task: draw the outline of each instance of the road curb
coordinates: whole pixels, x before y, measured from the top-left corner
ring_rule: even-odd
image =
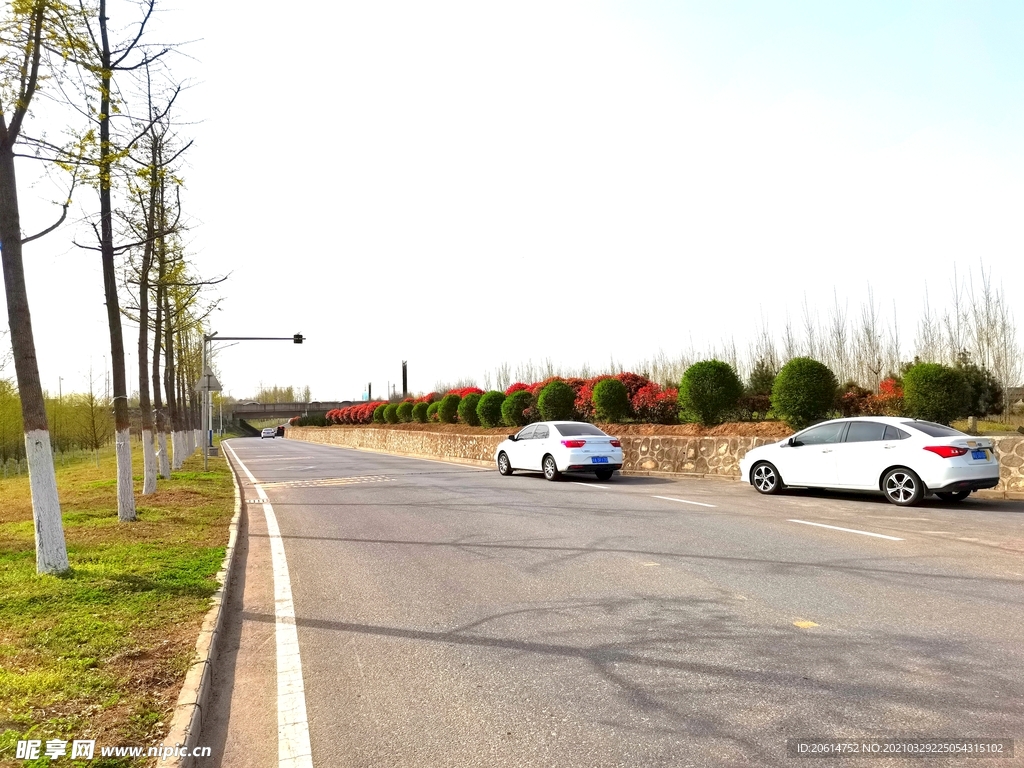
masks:
[[[213,666],[217,656],[219,639],[223,623],[224,605],[237,559],[238,545],[238,533],[242,510],[242,500],[240,483],[234,466],[225,453],[225,457],[232,474],[235,498],[234,512],[229,528],[229,538],[221,568],[216,577],[219,586],[211,599],[212,604],[205,617],[196,644],[195,659],[188,670],[174,710],[169,731],[163,742],[166,746],[186,747],[189,754],[196,745],[202,730],[203,710],[207,704],[212,686]],[[197,763],[189,756],[176,756],[167,765],[173,768],[189,768]]]

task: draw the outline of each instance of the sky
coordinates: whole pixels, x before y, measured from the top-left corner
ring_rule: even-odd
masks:
[[[1012,297],[1024,286],[1024,57],[1024,5],[1016,2],[687,2],[643,0],[562,2],[311,2],[284,14],[279,4],[170,0],[161,4],[153,39],[188,41],[172,69],[191,85],[180,100],[181,133],[195,138],[182,171],[194,264],[205,276],[228,275],[211,328],[224,336],[306,336],[306,343],[244,342],[216,353],[224,392],[245,398],[262,385],[309,385],[317,400],[359,398],[369,381],[380,394],[408,360],[412,391],[430,391],[438,381],[477,380],[500,365],[550,359],[562,367],[599,367],[715,345],[730,336],[743,351],[763,321],[780,336],[787,314],[796,321],[804,301],[824,315],[836,299],[857,313],[869,290],[911,340],[926,288],[934,308],[948,300],[953,272],[985,267]],[[49,391],[85,388],[89,370],[101,382],[109,351],[98,255],[71,244],[88,236],[82,217],[96,208],[95,193],[79,190],[76,221],[26,248],[26,266],[41,374]],[[50,223],[54,192],[23,163],[23,220],[28,232]]]

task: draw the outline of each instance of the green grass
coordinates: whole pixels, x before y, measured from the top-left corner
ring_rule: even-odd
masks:
[[[36,576],[32,519],[27,475],[0,481],[0,621],[0,766],[49,765],[48,758],[33,762],[14,759],[18,739],[97,739],[97,758],[87,762],[60,758],[56,764],[108,768],[146,764],[145,760],[99,758],[98,747],[158,744],[169,727],[171,714],[209,601],[218,586],[214,578],[222,562],[234,498],[230,472],[223,458],[211,458],[209,471],[202,471],[202,457],[195,454],[170,481],[159,480],[157,494],[136,498],[139,522],[117,523],[113,454],[103,453],[99,467],[88,461],[57,470],[71,571],[63,576]],[[133,457],[138,492],[141,487],[141,449]]]

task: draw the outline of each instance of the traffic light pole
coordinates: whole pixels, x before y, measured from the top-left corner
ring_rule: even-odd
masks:
[[[209,450],[213,444],[212,415],[212,391],[209,386],[209,380],[210,376],[207,372],[207,363],[210,358],[208,351],[209,342],[216,337],[216,341],[290,341],[296,344],[301,344],[305,341],[303,334],[295,334],[290,337],[229,337],[221,336],[215,333],[203,335],[203,360],[202,375],[206,382],[206,387],[202,388],[203,398],[202,416],[204,436],[203,454],[204,462],[204,471],[208,470],[208,460]]]

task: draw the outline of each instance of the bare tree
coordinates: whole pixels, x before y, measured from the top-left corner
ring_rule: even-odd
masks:
[[[0,31],[0,45],[5,50],[0,59],[0,245],[13,357],[20,396],[26,454],[29,472],[36,543],[37,573],[58,573],[68,570],[69,566],[52,455],[45,403],[39,375],[23,260],[23,244],[39,236],[24,237],[21,223],[15,157],[23,126],[43,75],[44,49],[48,46],[66,50],[73,41],[57,32],[62,26],[55,4],[46,0],[32,1],[8,5]],[[40,235],[55,228],[63,221],[67,211],[66,203],[59,221]]]

